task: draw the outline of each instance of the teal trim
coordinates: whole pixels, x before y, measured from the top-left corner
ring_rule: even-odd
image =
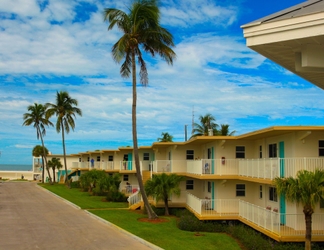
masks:
[[[282,179],[285,175],[285,171],[284,160],[285,156],[284,149],[284,142],[282,141],[280,142],[279,143],[279,150],[280,166],[280,176]]]
[[[285,169],[284,160],[285,156],[284,147],[284,141],[280,141],[282,142],[279,142],[279,149],[280,167],[280,176],[282,179],[285,175]],[[285,225],[286,223],[286,205],[285,196],[281,194],[280,197],[280,223],[281,225]]]
[[[215,167],[214,152],[214,147],[212,147],[211,150],[211,160],[212,158],[211,163],[212,167],[211,172],[213,175],[215,172]]]
[[[128,156],[128,164],[127,168],[128,170],[132,170],[132,153],[129,153]]]
[[[211,182],[211,197],[212,201],[215,201],[214,200],[215,198],[215,192],[214,188],[215,188],[214,182]],[[214,203],[215,202],[212,202],[212,210],[214,210]]]
[[[281,225],[285,225],[286,223],[286,207],[285,196],[281,194],[280,197],[280,223]]]

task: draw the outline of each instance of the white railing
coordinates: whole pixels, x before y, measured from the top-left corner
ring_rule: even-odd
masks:
[[[278,208],[264,207],[261,207],[245,201],[237,199],[201,199],[187,192],[187,205],[194,211],[201,216],[215,216],[215,218],[222,216],[237,216],[238,219],[241,218],[246,220],[255,225],[280,236],[305,236],[305,219],[304,214],[285,214],[279,213]],[[312,236],[324,236],[324,214],[312,214]]]
[[[153,167],[152,171],[155,172],[159,173],[160,172],[171,172],[171,160],[157,160],[153,163]]]
[[[129,196],[127,200],[129,204],[129,206],[131,206],[141,201],[141,194],[139,190],[138,191],[134,193],[130,196]]]
[[[297,172],[301,170],[304,170],[313,171],[316,169],[324,169],[324,158],[315,158],[317,157],[311,158],[306,157],[304,158],[287,158],[281,159],[281,164],[283,168],[282,172],[285,178],[286,177],[296,177]]]
[[[279,172],[280,160],[279,158],[266,158],[264,159],[243,159],[239,160],[239,175],[248,177],[265,179],[269,179],[271,180],[278,176],[279,176]]]
[[[135,167],[135,162],[131,161],[120,161],[120,170],[129,170],[129,171],[137,169]]]
[[[276,158],[254,159],[243,159],[239,160],[239,175],[249,177],[255,178],[268,179],[272,180],[277,177],[296,177],[297,172],[301,170],[306,170],[313,171],[316,169],[324,169],[324,158],[308,158]]]
[[[197,213],[200,214],[202,213],[202,204],[201,199],[200,199],[197,197],[189,193],[187,193],[187,202],[186,202],[189,207]]]
[[[237,159],[203,159],[199,160],[187,160],[187,172],[193,174],[202,175],[206,174],[223,175],[238,175],[239,171],[238,170],[238,163]]]
[[[130,194],[135,193],[139,190],[139,185],[125,185],[124,188],[126,194]]]
[[[253,223],[258,226],[270,231],[276,234],[279,234],[280,230],[280,214],[269,209],[262,207],[240,200],[239,203],[239,216]]]

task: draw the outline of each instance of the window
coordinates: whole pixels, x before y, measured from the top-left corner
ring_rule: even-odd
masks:
[[[245,184],[236,184],[236,196],[245,196]]]
[[[277,144],[269,144],[269,158],[276,158],[277,156]]]
[[[262,199],[263,195],[263,189],[262,185],[260,185],[259,190],[259,198]]]
[[[97,156],[97,161],[101,162],[100,161],[100,156]]]
[[[245,146],[236,146],[236,158],[245,158]]]
[[[89,162],[90,161],[90,157],[87,157],[87,161]]]
[[[260,145],[259,148],[259,158],[262,159],[262,145]]]
[[[277,191],[275,187],[269,187],[269,200],[272,201],[277,202]]]
[[[123,181],[128,181],[129,179],[129,175],[123,175]]]
[[[144,153],[143,156],[143,160],[149,160],[149,153]]]
[[[81,162],[81,158],[79,158],[79,162]]]
[[[113,161],[113,155],[109,155],[108,157],[108,161]]]
[[[319,156],[324,156],[324,140],[319,140]]]
[[[211,193],[211,182],[208,181],[207,186],[207,192],[210,193]]]
[[[194,180],[186,180],[186,190],[193,190],[194,188]]]
[[[194,150],[187,150],[186,153],[186,159],[189,160],[193,160],[194,158]]]

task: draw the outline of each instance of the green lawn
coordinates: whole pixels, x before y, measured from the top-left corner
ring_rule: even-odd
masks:
[[[48,190],[69,201],[75,204],[83,209],[94,209],[117,208],[128,208],[128,203],[124,202],[104,202],[105,197],[101,196],[92,196],[87,192],[81,192],[80,189],[74,188],[70,189],[65,186],[66,185],[60,184],[56,184],[52,185],[48,184],[40,184],[38,185]]]
[[[200,236],[196,236],[194,232],[189,232],[178,229],[176,225],[177,219],[176,217],[167,217],[161,216],[169,221],[155,224],[148,222],[142,222],[137,219],[148,217],[138,211],[131,211],[127,209],[116,209],[102,210],[105,208],[124,208],[129,205],[126,203],[101,202],[104,197],[91,196],[86,192],[82,192],[78,189],[75,188],[69,189],[64,185],[54,184],[56,185],[43,184],[39,185],[79,206],[83,209],[91,209],[90,212],[122,228],[127,231],[144,239],[164,249],[171,250],[183,249],[188,250],[202,249],[206,250],[213,249],[239,250],[241,249],[235,240],[231,237],[222,233],[200,233]]]

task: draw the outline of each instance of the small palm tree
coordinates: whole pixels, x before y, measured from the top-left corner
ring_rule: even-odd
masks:
[[[49,160],[48,163],[48,167],[51,168],[52,168],[53,174],[53,180],[55,184],[56,181],[55,174],[55,170],[58,169],[58,170],[62,168],[63,167],[61,163],[59,158],[54,158],[56,157],[52,158],[52,160]]]
[[[223,136],[232,136],[234,135],[236,131],[235,130],[230,132],[229,129],[229,125],[227,124],[221,124],[220,127],[221,127],[219,131],[218,130],[218,135]]]
[[[66,157],[65,138],[65,131],[67,134],[70,132],[70,128],[74,131],[75,125],[74,117],[76,119],[76,114],[82,116],[82,112],[81,109],[77,108],[78,102],[76,99],[71,98],[68,92],[62,91],[57,92],[56,99],[56,103],[54,104],[50,103],[46,103],[45,105],[47,109],[46,114],[47,119],[54,115],[57,117],[56,128],[57,133],[62,133],[62,141],[64,158],[65,176],[65,184],[69,184],[68,181],[68,177]]]
[[[116,26],[122,31],[122,37],[113,45],[112,50],[113,59],[118,63],[123,62],[120,69],[120,73],[122,77],[127,78],[132,74],[132,93],[133,91],[132,117],[133,150],[138,183],[140,188],[145,207],[149,218],[152,219],[157,218],[157,216],[150,206],[149,202],[145,193],[140,167],[138,148],[136,116],[137,95],[136,88],[136,58],[140,67],[140,81],[145,87],[148,83],[148,76],[146,64],[142,52],[143,51],[153,56],[157,54],[161,56],[168,64],[172,64],[175,57],[174,51],[170,48],[174,46],[172,35],[167,30],[160,26],[160,12],[156,0],[135,0],[130,8],[128,14],[118,9],[108,8],[104,9],[104,20],[109,22],[108,30],[112,29]]]
[[[158,138],[156,139],[160,142],[172,142],[173,140],[173,136],[166,132],[167,133],[162,132],[161,137],[162,138]]]
[[[169,210],[168,203],[169,197],[173,194],[177,196],[180,196],[181,189],[179,188],[180,182],[184,180],[184,177],[176,174],[172,174],[168,175],[165,173],[163,173],[158,175],[153,175],[152,179],[147,181],[145,184],[145,190],[147,194],[148,195],[153,196],[156,200],[157,201],[161,200],[164,202],[165,206],[165,215],[169,215]]]
[[[284,195],[287,200],[291,202],[295,202],[303,205],[303,212],[305,216],[306,231],[305,238],[305,250],[311,250],[312,222],[312,215],[314,212],[315,207],[324,197],[324,170],[320,170],[316,169],[315,172],[304,170],[298,171],[296,178],[291,177],[285,178],[275,178],[274,183],[277,188],[278,193]]]
[[[218,124],[215,123],[216,120],[214,116],[208,113],[204,116],[200,116],[199,119],[199,123],[194,123],[194,127],[192,133],[193,133],[192,137],[197,136],[204,136],[209,135],[209,130],[212,130],[212,134],[215,135],[219,134],[218,133]]]
[[[46,168],[48,175],[49,182],[52,183],[51,180],[52,180],[51,177],[50,173],[48,169],[48,162],[47,165],[44,164],[45,162],[44,158],[45,160],[46,155],[48,155],[48,150],[47,148],[40,145],[36,145],[33,149],[32,151],[32,155],[35,157],[41,157],[42,159],[42,183],[44,183],[45,169]]]
[[[53,124],[46,117],[46,107],[41,104],[34,103],[34,105],[27,106],[27,110],[30,112],[24,114],[23,117],[24,123],[23,121],[23,126],[29,126],[33,124],[34,128],[36,129],[37,135],[37,139],[41,139],[43,152],[42,157],[44,157],[45,161],[45,167],[47,167],[47,160],[46,155],[49,154],[45,152],[45,146],[43,138],[46,134],[46,126],[53,126]],[[51,178],[49,173],[49,181],[51,184]]]

